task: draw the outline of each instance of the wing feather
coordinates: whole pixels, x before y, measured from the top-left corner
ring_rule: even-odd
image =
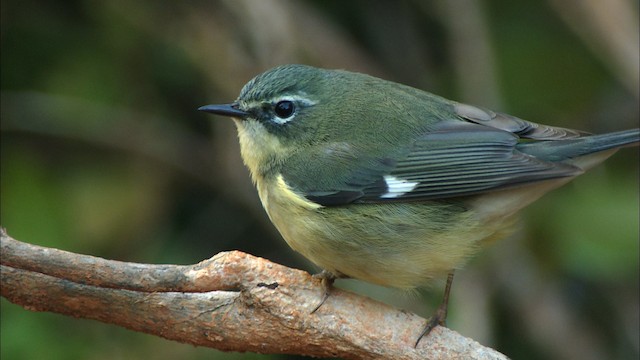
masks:
[[[581,174],[581,169],[566,163],[545,161],[519,151],[516,146],[520,142],[517,135],[499,128],[456,120],[441,122],[431,131],[418,137],[395,156],[386,158],[372,158],[356,148],[342,145],[342,149],[350,151],[348,155],[340,154],[340,162],[333,161],[331,157],[336,155],[334,151],[319,150],[318,154],[325,154],[309,161],[300,161],[282,172],[285,180],[295,189],[311,200],[325,206],[343,205],[350,203],[370,203],[394,201],[420,201],[465,196],[556,178]]]

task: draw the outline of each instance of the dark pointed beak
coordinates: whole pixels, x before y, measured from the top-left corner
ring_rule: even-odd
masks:
[[[198,111],[201,111],[213,114],[222,115],[237,118],[243,119],[247,117],[249,113],[239,109],[237,103],[232,103],[230,104],[206,105],[198,108]]]

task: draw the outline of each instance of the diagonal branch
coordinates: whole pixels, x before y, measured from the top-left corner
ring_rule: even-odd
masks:
[[[310,314],[324,293],[320,282],[305,272],[289,268],[237,251],[219,253],[212,258],[190,266],[137,264],[109,260],[26,244],[10,238],[3,228],[0,236],[1,296],[32,311],[47,311],[105,322],[172,340],[229,351],[249,351],[263,353],[285,353],[324,357],[340,357],[348,359],[414,359],[431,358],[506,359],[503,355],[445,328],[438,327],[414,349],[413,345],[425,323],[424,319],[361,296],[336,288],[317,312]]]

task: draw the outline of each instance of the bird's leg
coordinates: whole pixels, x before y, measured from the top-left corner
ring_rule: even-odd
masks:
[[[313,275],[313,278],[320,279],[324,291],[323,296],[320,302],[311,312],[312,314],[316,312],[324,303],[329,296],[330,290],[334,282],[338,277],[337,275],[331,272],[326,270],[322,270],[322,272]]]
[[[419,343],[422,338],[430,333],[437,325],[446,326],[446,321],[448,306],[449,296],[454,275],[452,270],[448,275],[443,298],[442,302],[433,316],[429,320],[427,324],[418,338],[414,346],[417,347]]]

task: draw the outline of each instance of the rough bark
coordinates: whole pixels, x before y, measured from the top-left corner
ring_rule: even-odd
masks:
[[[237,251],[223,252],[197,264],[187,266],[138,264],[115,261],[22,243],[10,237],[2,230],[0,247],[1,279],[1,296],[32,311],[48,311],[81,318],[93,319],[177,341],[229,351],[299,354],[320,357],[339,357],[347,359],[446,359],[453,358],[476,359],[506,359],[503,355],[444,327],[438,327],[415,348],[414,344],[425,323],[425,319],[353,293],[335,288],[317,312],[311,313],[323,296],[323,289],[319,280],[302,271],[289,268]]]

